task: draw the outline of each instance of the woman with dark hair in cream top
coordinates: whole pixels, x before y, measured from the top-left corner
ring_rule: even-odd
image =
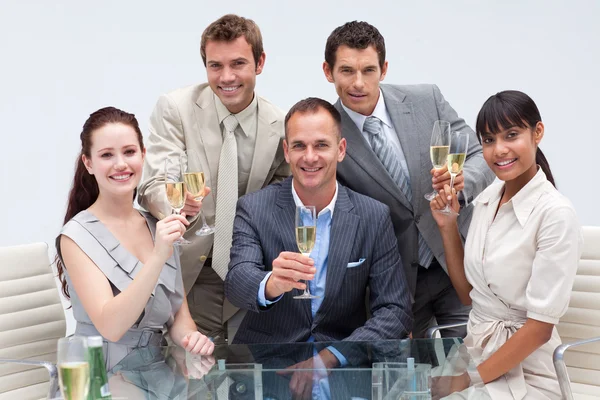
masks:
[[[553,351],[561,342],[555,326],[567,309],[582,247],[582,238],[575,210],[569,200],[556,190],[548,163],[538,146],[544,135],[544,127],[537,107],[530,97],[519,91],[504,91],[492,96],[486,101],[477,117],[476,132],[482,143],[484,158],[499,180],[491,185],[478,196],[464,249],[454,216],[450,216],[437,212],[449,201],[454,210],[460,212],[455,192],[447,187],[429,204],[442,235],[449,275],[461,301],[472,306],[465,343],[478,369],[456,378],[455,389],[468,389],[449,398],[536,399],[560,399],[561,395],[552,360]]]

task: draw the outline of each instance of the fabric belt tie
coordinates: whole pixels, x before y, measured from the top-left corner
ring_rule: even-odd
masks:
[[[485,361],[502,346],[524,325],[526,318],[520,315],[509,315],[509,318],[500,318],[496,320],[492,320],[481,318],[486,314],[482,314],[475,305],[472,310],[472,318],[470,318],[468,330],[469,334],[465,340],[465,344],[471,347],[483,349],[478,362]],[[521,363],[505,374],[506,382],[511,392],[513,398],[517,400],[523,399],[527,394],[527,387]],[[502,390],[503,378],[486,384],[489,393],[493,399],[498,398],[503,398],[507,394]],[[467,343],[475,337],[479,337],[478,341],[474,343]]]
[[[144,347],[153,346],[157,347],[163,345],[163,337],[162,330],[145,328],[147,329],[142,329],[130,328],[123,336],[122,338],[117,341],[110,343],[115,343],[132,347]],[[102,336],[95,327],[94,325],[80,322],[78,322],[75,331],[75,335],[80,336]]]

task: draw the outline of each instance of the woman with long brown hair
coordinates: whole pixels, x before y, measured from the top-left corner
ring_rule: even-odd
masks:
[[[105,341],[105,358],[107,367],[111,368],[134,348],[163,343],[162,328],[167,327],[171,338],[177,344],[195,354],[212,354],[214,344],[198,331],[190,315],[185,296],[178,254],[172,243],[184,234],[188,222],[182,215],[171,215],[158,222],[148,213],[137,210],[133,206],[136,188],[141,178],[145,152],[142,135],[135,116],[112,107],[107,107],[92,113],[84,125],[80,136],[82,147],[77,163],[63,227],[56,241],[58,271],[64,294],[71,299],[76,325],[75,334],[86,336],[101,335]]]

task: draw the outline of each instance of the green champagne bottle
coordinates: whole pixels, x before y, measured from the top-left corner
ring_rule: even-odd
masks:
[[[109,389],[103,354],[103,338],[100,336],[93,336],[88,338],[89,366],[90,364],[90,391],[89,389],[87,400],[112,400],[112,399]]]

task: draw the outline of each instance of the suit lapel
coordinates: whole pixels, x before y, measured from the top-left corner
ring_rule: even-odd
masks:
[[[282,183],[276,203],[277,207],[274,208],[273,215],[275,223],[279,232],[279,236],[283,243],[283,251],[299,252],[295,237],[295,203],[293,198],[291,186],[293,178],[289,177]],[[302,303],[301,307],[309,321],[312,320],[311,302],[306,300],[294,300]],[[300,295],[301,291],[294,289],[286,296],[293,296]]]
[[[406,207],[412,211],[412,206],[408,199],[399,187],[393,180],[379,159],[373,151],[352,119],[348,115],[343,108],[339,99],[335,105],[342,117],[343,136],[347,139],[347,154],[359,166],[372,177],[374,181],[387,191]]]
[[[425,144],[419,142],[421,136],[417,130],[414,118],[413,104],[409,102],[403,102],[406,95],[400,91],[386,85],[381,85],[381,89],[384,97],[386,107],[390,116],[401,145],[404,156],[407,162],[410,176],[412,195],[412,199],[417,199],[423,196],[420,179],[422,167],[421,166],[421,149],[425,148],[429,148],[429,143]]]
[[[263,100],[258,97],[258,116],[255,149],[247,186],[246,193],[250,193],[258,190],[262,188],[271,166],[279,145],[280,137],[278,133],[273,126],[277,119],[267,113],[267,108],[263,106]]]
[[[345,186],[338,185],[338,196],[335,207],[331,227],[326,278],[325,293],[323,301],[318,311],[313,324],[318,324],[324,317],[333,303],[337,301],[338,296],[347,268],[360,218],[351,212],[354,207],[348,196]]]
[[[216,186],[220,153],[222,145],[222,134],[215,107],[214,98],[214,94],[208,86],[199,96],[196,102],[195,112],[197,129],[194,131],[201,133],[199,139],[202,143],[208,164],[211,181],[211,187],[212,191],[211,195],[216,196]]]

